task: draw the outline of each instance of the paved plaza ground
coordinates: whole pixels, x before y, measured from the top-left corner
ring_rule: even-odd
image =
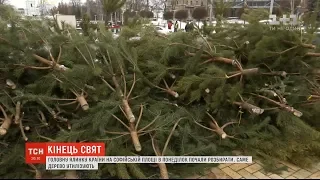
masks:
[[[260,161],[258,160],[253,160],[253,162],[249,164],[221,164],[208,170],[204,174],[206,175],[196,175],[189,178],[204,179],[320,179],[320,162],[313,165],[313,167],[306,169],[304,169],[290,163],[280,161],[275,165],[277,168],[286,167],[287,170],[282,171],[278,174],[269,173],[265,172]]]

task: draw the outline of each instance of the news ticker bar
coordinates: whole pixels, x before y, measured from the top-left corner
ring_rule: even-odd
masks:
[[[211,163],[252,163],[252,156],[98,156],[94,157],[74,156],[46,156],[46,170],[98,170],[98,163],[104,164],[103,163],[107,164],[118,163],[146,163],[150,164],[157,163],[177,164]]]

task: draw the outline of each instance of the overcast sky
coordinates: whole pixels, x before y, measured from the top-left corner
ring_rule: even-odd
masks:
[[[9,0],[9,4],[10,4],[18,8],[25,8],[26,6],[26,1],[28,0]],[[47,0],[48,3],[49,1],[49,3],[54,5],[58,5],[59,2],[69,2],[69,0]],[[38,0],[32,0],[36,2],[36,4],[40,1]],[[80,1],[84,2],[87,0],[82,0]]]

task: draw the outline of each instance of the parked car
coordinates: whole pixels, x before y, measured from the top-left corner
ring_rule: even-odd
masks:
[[[83,33],[83,31],[81,27],[77,27],[76,29],[79,33],[81,36]]]
[[[155,28],[158,33],[164,34],[168,34],[172,32],[173,31],[160,26],[156,26]]]
[[[112,33],[113,38],[116,39],[119,37],[119,34]]]

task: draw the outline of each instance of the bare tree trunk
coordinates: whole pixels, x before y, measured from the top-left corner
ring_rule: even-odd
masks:
[[[271,0],[270,7],[269,14],[272,15],[274,3],[274,0]]]
[[[290,4],[291,6],[291,14],[294,14],[294,5],[295,7],[294,2],[295,4],[294,0],[291,0]]]
[[[91,19],[91,12],[90,14],[91,11],[90,4],[91,6],[90,1],[91,0],[87,0],[86,2],[87,6],[87,12],[86,12],[90,19]]]
[[[209,6],[209,17],[210,25],[212,25],[212,19],[213,11],[212,13],[213,7],[213,5],[212,0],[211,0]]]

